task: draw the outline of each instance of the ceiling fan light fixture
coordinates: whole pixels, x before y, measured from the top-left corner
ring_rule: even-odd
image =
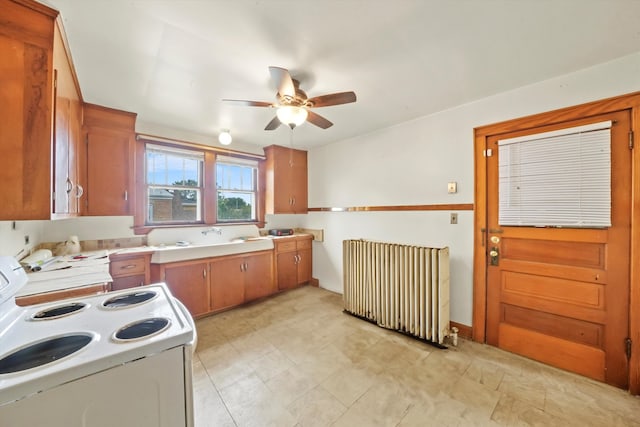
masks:
[[[218,141],[223,145],[227,145],[231,144],[232,140],[232,136],[230,134],[229,130],[222,130],[219,135],[218,137]]]
[[[307,118],[308,114],[307,110],[304,108],[296,106],[282,106],[278,108],[276,113],[280,122],[293,128],[305,122]]]

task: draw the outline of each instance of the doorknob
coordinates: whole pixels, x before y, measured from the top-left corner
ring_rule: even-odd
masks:
[[[493,246],[489,252],[490,260],[490,265],[495,266],[499,265],[499,251],[497,246]]]

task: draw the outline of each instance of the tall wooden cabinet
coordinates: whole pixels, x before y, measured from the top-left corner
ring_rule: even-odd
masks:
[[[136,114],[95,105],[85,103],[83,108],[84,134],[82,174],[85,178],[85,203],[81,210],[82,215],[95,216],[109,216],[132,215],[134,204],[134,170],[135,126]]]
[[[3,184],[0,193],[3,204],[0,214],[0,220],[50,219],[58,209],[63,213],[67,213],[74,208],[62,202],[66,194],[54,205],[51,195],[65,193],[69,187],[66,178],[73,176],[73,155],[68,138],[78,126],[78,103],[80,96],[70,64],[65,62],[61,32],[61,27],[56,28],[56,19],[58,12],[34,1],[26,0],[0,0],[0,59],[0,75],[2,79],[2,89],[0,93],[0,114],[2,121],[0,128],[0,180]],[[54,91],[55,75],[61,84],[59,98]],[[54,105],[60,103],[60,114],[54,118]],[[54,169],[54,164],[59,161],[61,170]],[[59,173],[65,179],[51,179]],[[54,151],[58,154],[56,159],[51,155]],[[72,135],[71,148],[75,142]],[[59,128],[61,134],[54,133]],[[59,67],[56,73],[53,67]]]
[[[306,214],[308,209],[307,194],[307,151],[273,145],[264,148],[266,157],[265,166],[266,183],[265,210],[267,214]]]

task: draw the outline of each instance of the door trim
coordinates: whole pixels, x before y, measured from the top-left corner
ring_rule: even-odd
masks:
[[[640,143],[640,91],[629,94],[515,119],[474,128],[474,137],[475,194],[474,201],[474,255],[473,302],[473,341],[484,342],[486,338],[487,294],[487,272],[485,248],[487,213],[487,169],[484,155],[487,137],[510,132],[524,131],[542,126],[562,123],[595,115],[623,110],[631,110],[631,125],[636,141],[636,145]],[[630,296],[629,329],[632,342],[632,352],[629,364],[629,390],[631,394],[640,394],[640,263],[630,262]],[[630,260],[640,260],[640,149],[634,148],[632,155],[631,183],[632,187],[630,246]]]

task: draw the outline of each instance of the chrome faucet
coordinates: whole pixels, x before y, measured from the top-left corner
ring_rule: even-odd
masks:
[[[211,227],[200,232],[205,236],[209,233],[215,233],[219,235],[222,235],[222,228],[218,227]]]

